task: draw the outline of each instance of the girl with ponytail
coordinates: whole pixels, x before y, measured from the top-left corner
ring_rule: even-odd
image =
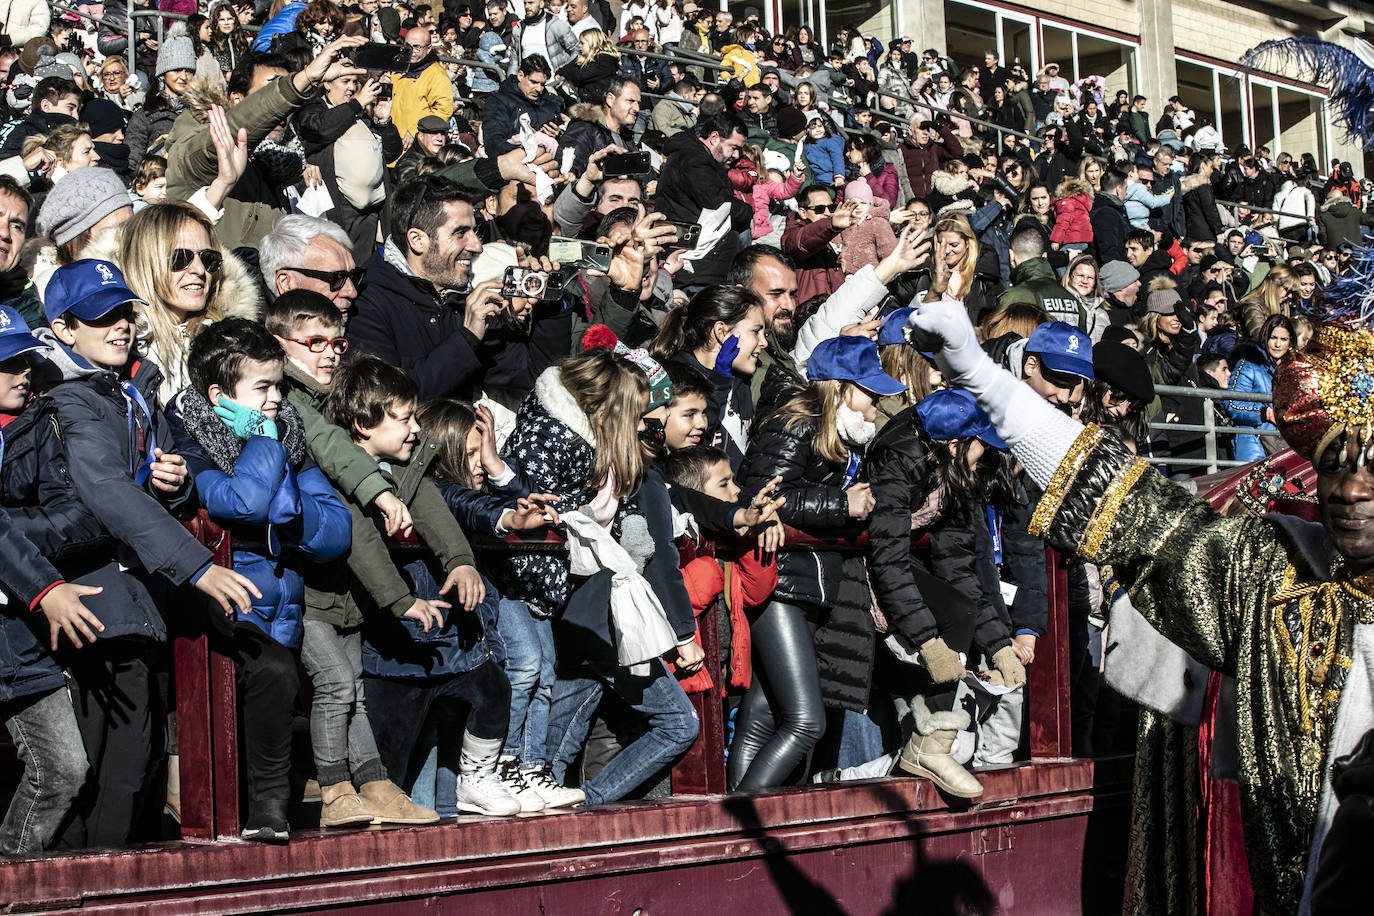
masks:
[[[713,388],[707,404],[708,427],[701,444],[724,449],[734,470],[738,470],[748,444],[748,434],[755,413],[749,381],[758,367],[758,356],[766,347],[764,314],[761,302],[750,291],[734,286],[708,286],[669,312],[649,348],[654,358],[665,364],[683,366],[708,380]]]

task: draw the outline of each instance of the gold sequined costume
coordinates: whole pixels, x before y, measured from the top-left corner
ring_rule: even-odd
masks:
[[[1253,884],[1260,905],[1269,913],[1295,912],[1299,906],[1326,764],[1326,749],[1349,666],[1355,624],[1374,622],[1374,598],[1367,583],[1343,577],[1339,556],[1327,565],[1299,547],[1290,528],[1262,518],[1224,516],[1156,473],[1099,428],[1086,428],[1060,463],[1033,518],[1031,530],[1060,549],[1113,569],[1138,611],[1164,635],[1203,664],[1236,677],[1242,819]],[[1311,525],[1314,542],[1329,544],[1320,528]]]

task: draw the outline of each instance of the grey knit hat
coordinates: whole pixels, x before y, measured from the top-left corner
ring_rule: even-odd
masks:
[[[191,38],[184,35],[173,35],[162,42],[156,57],[155,76],[159,77],[172,70],[183,69],[194,72],[196,68],[196,58]]]
[[[115,172],[103,168],[90,167],[76,169],[59,180],[48,193],[38,213],[37,228],[41,236],[50,238],[60,246],[73,239],[119,208],[131,205],[131,200],[123,182]]]
[[[1140,278],[1139,272],[1129,263],[1125,261],[1116,260],[1105,263],[1099,270],[1099,279],[1105,292],[1110,295],[1125,289]]]
[[[33,74],[36,80],[56,77],[68,80],[74,80],[74,73],[66,63],[56,57],[45,53],[40,55]]]

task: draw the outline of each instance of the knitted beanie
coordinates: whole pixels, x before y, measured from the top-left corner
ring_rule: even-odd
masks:
[[[194,72],[196,68],[196,59],[193,44],[189,36],[175,35],[164,39],[158,51],[155,69],[155,76],[160,77],[171,70],[184,69]]]
[[[48,193],[38,213],[37,228],[40,236],[51,238],[58,245],[65,244],[100,222],[103,218],[121,207],[131,206],[130,198],[122,180],[112,170],[96,167],[75,169],[58,181]]]

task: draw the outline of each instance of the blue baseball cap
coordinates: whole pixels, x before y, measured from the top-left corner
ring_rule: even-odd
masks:
[[[1025,348],[1025,353],[1036,355],[1046,367],[1053,371],[1076,375],[1088,380],[1094,380],[1090,337],[1072,325],[1061,321],[1052,321],[1040,324],[1032,333]]]
[[[82,259],[58,268],[51,277],[44,295],[45,315],[50,324],[67,312],[81,320],[92,321],[97,320],[119,306],[131,301],[142,300],[128,288],[122,272],[112,262],[90,259]]]
[[[995,430],[988,416],[977,404],[973,395],[966,390],[953,388],[944,388],[933,392],[918,403],[915,409],[927,434],[934,440],[949,440],[969,438],[977,438],[989,447],[1005,451],[1007,446]]]
[[[900,344],[908,342],[905,332],[911,316],[917,310],[913,307],[905,307],[894,310],[885,317],[879,331],[876,345],[881,346]]]
[[[850,381],[875,394],[882,396],[896,394],[906,390],[906,386],[883,371],[875,342],[867,337],[851,336],[839,336],[820,342],[812,352],[807,365],[807,375],[812,381],[827,380]]]
[[[22,353],[42,349],[50,349],[50,345],[33,337],[26,323],[14,309],[6,306],[0,306],[0,362],[6,361]]]

